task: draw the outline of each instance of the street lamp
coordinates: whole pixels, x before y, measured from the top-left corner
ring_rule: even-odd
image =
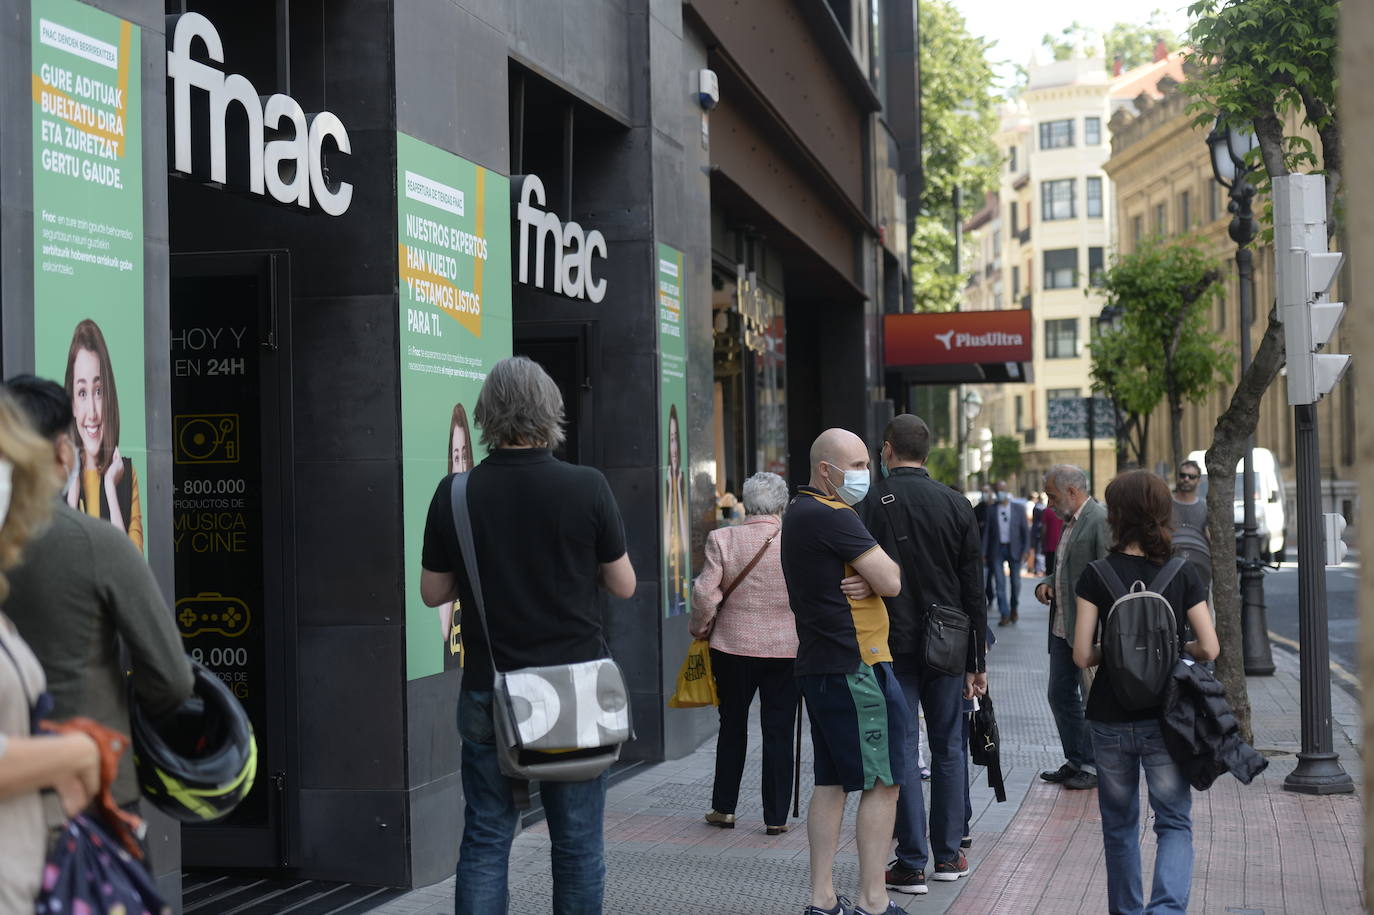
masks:
[[[1113,408],[1113,424],[1114,448],[1117,458],[1117,470],[1120,471],[1123,458],[1123,422],[1114,391],[1115,379],[1105,363],[1100,366],[1099,371]],[[1096,320],[1099,339],[1120,330],[1124,309],[1117,305],[1108,305],[1103,307]]]
[[[1246,161],[1249,153],[1257,147],[1258,141],[1251,126],[1229,125],[1220,114],[1206,140],[1215,180],[1230,192],[1228,210],[1233,214],[1228,233],[1237,246],[1236,261],[1239,275],[1241,376],[1252,362],[1250,332],[1253,321],[1253,254],[1249,247],[1258,232],[1252,209],[1255,187],[1248,179],[1253,166]],[[1242,629],[1244,668],[1247,675],[1272,675],[1275,669],[1268,637],[1255,506],[1255,482],[1253,464],[1254,434],[1246,442],[1242,470],[1243,511],[1241,573]]]
[[[960,480],[960,486],[967,491],[967,481],[970,474],[968,455],[968,433],[974,420],[980,412],[983,401],[981,394],[975,389],[968,389],[960,399],[960,431],[959,440],[960,452],[958,458],[958,463],[961,475]]]

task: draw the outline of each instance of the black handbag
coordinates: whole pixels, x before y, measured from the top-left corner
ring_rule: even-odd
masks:
[[[923,633],[923,658],[926,666],[935,672],[950,676],[963,675],[966,670],[969,644],[972,628],[968,616],[961,610],[932,604],[927,612]]]

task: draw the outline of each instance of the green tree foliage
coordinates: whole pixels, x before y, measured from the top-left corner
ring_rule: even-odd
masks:
[[[1189,58],[1199,70],[1183,87],[1196,99],[1192,107],[1198,124],[1209,127],[1219,112],[1232,125],[1252,124],[1260,142],[1259,156],[1269,179],[1319,164],[1311,144],[1301,136],[1285,134],[1284,118],[1298,114],[1302,124],[1316,130],[1321,143],[1321,163],[1327,176],[1327,210],[1331,215],[1340,187],[1343,164],[1336,104],[1337,86],[1336,61],[1339,3],[1334,0],[1197,0],[1188,10],[1195,19],[1188,37],[1195,51]]]
[[[1078,53],[1095,56],[1105,48],[1104,65],[1110,73],[1119,57],[1125,70],[1153,61],[1157,40],[1163,40],[1167,50],[1172,51],[1179,47],[1179,37],[1165,24],[1163,11],[1156,9],[1145,23],[1119,22],[1113,25],[1103,34],[1075,20],[1057,35],[1046,33],[1042,40],[1042,46],[1053,55],[1054,60],[1068,60]]]
[[[997,435],[992,439],[991,446],[992,452],[988,473],[990,479],[1007,479],[1019,473],[1023,465],[1020,438],[1009,435]]]
[[[1208,331],[1208,317],[1220,291],[1221,266],[1206,254],[1199,238],[1186,237],[1149,240],[1131,254],[1116,257],[1101,281],[1107,307],[1120,309],[1119,329],[1105,334],[1092,345],[1094,379],[1121,402],[1128,414],[1148,415],[1162,400],[1169,405],[1172,460],[1174,467],[1183,460],[1182,415],[1185,401],[1202,402],[1220,381],[1231,382],[1232,357],[1220,338]]]
[[[1326,174],[1328,233],[1336,232],[1343,167],[1337,104],[1336,33],[1339,11],[1338,0],[1197,0],[1188,9],[1194,21],[1188,33],[1194,72],[1183,88],[1194,96],[1195,123],[1209,127],[1219,112],[1232,125],[1252,124],[1260,143],[1257,155],[1265,170],[1258,184],[1263,193],[1270,179],[1320,164]],[[1270,310],[1267,328],[1225,411],[1218,417],[1207,457],[1209,523],[1212,543],[1213,591],[1221,653],[1216,670],[1229,695],[1246,740],[1250,735],[1250,711],[1243,661],[1240,601],[1236,584],[1232,500],[1236,465],[1256,427],[1262,398],[1285,361],[1283,329],[1275,309]],[[1305,137],[1285,134],[1286,118],[1290,116],[1318,133],[1321,160]]]
[[[1126,463],[1127,451],[1133,452],[1136,466],[1147,467],[1147,446],[1151,415],[1164,396],[1160,373],[1141,370],[1141,360],[1135,337],[1119,330],[1102,333],[1090,343],[1092,381],[1094,390],[1105,394],[1112,402],[1118,417],[1117,441],[1118,469]]]
[[[956,449],[951,447],[937,447],[931,449],[925,466],[933,479],[950,486],[957,486],[958,466],[958,458]]]
[[[960,220],[980,206],[985,192],[995,186],[1000,161],[992,138],[997,128],[996,100],[993,94],[994,74],[987,60],[988,41],[970,34],[963,18],[948,0],[923,0],[920,5],[921,91],[922,150],[924,186],[912,242],[912,294],[918,311],[945,311],[955,309],[969,274],[954,265],[955,188],[960,188],[965,205]]]

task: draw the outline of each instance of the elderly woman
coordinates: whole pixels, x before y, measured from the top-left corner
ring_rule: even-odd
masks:
[[[723,828],[733,828],[747,746],[748,712],[756,692],[760,693],[763,748],[762,789],[765,827],[768,835],[786,833],[793,753],[790,730],[799,700],[792,667],[799,644],[780,560],[781,515],[789,501],[786,483],[776,474],[764,472],[752,476],[742,485],[746,519],[742,524],[711,531],[705,543],[705,565],[693,585],[690,630],[694,637],[710,639],[712,668],[718,687],[720,725],[712,805],[705,821]]]

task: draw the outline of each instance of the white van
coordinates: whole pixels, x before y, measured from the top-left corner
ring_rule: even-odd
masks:
[[[1276,459],[1269,449],[1255,448],[1252,453],[1255,482],[1255,511],[1260,545],[1261,559],[1273,562],[1282,562],[1285,556],[1286,542],[1285,487]],[[1234,520],[1239,556],[1244,514],[1243,493],[1243,458],[1237,465],[1235,481]],[[1201,467],[1202,479],[1199,493],[1204,499],[1207,491],[1207,470],[1205,462],[1205,451],[1193,451],[1187,457]]]

